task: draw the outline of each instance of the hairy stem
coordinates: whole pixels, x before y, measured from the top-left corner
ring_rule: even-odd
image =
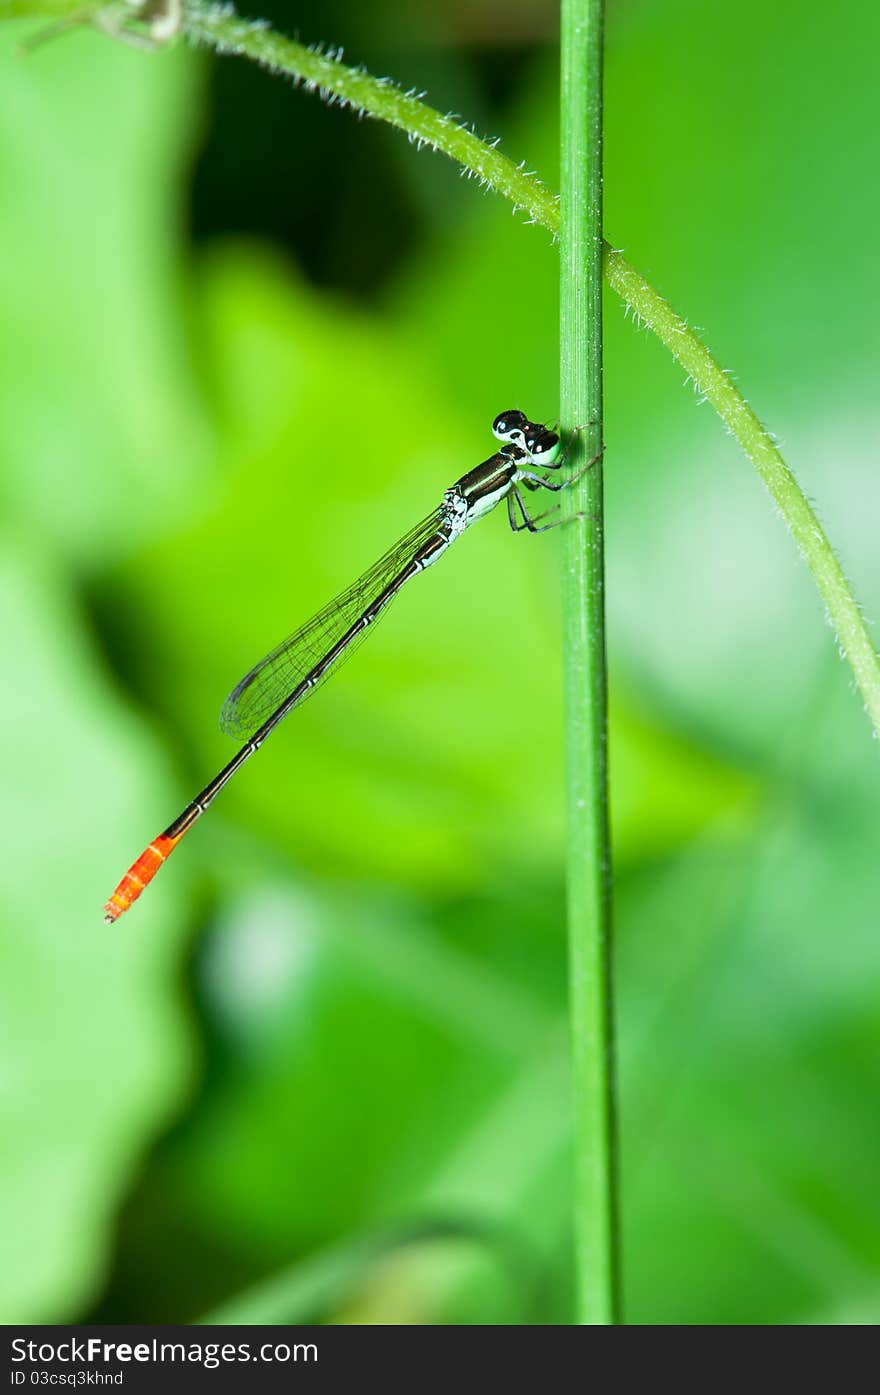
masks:
[[[664,343],[720,417],[754,465],[789,528],[815,580],[874,727],[880,736],[880,660],[849,584],[816,515],[766,429],[699,337],[622,255],[604,243],[604,278]],[[535,177],[459,122],[427,106],[417,93],[404,93],[392,83],[342,64],[339,54],[318,52],[272,31],[264,23],[239,18],[230,7],[186,0],[183,27],[190,39],[222,52],[244,56],[315,90],[328,101],[337,101],[403,129],[412,141],[443,152],[557,236],[561,228],[557,198]],[[44,16],[88,19],[108,7],[89,0],[0,0],[0,17]]]
[[[880,663],[854,595],[816,515],[772,439],[738,389],[696,334],[627,260],[606,242],[602,247],[605,280],[661,339],[729,429],[757,470],[789,528],[815,580],[876,732],[880,735]],[[343,65],[338,55],[321,54],[264,27],[190,0],[184,25],[191,38],[225,52],[238,53],[317,89],[327,99],[337,100],[406,131],[411,140],[447,154],[557,237],[561,231],[559,202],[540,180],[459,122],[427,106],[418,94],[402,92],[391,83]]]
[[[858,605],[820,522],[774,443],[748,403],[692,329],[617,250],[604,243],[604,278],[664,343],[748,455],[792,533],[816,583],[877,735],[880,731],[880,662]],[[392,82],[343,65],[339,53],[323,53],[278,34],[260,21],[240,19],[231,6],[213,6],[201,0],[186,0],[183,27],[189,38],[224,53],[238,54],[319,92],[327,102],[338,102],[404,130],[412,141],[444,153],[555,235],[559,235],[559,204],[541,181],[457,121],[427,105],[418,93],[401,91]],[[107,6],[87,0],[0,0],[0,18],[42,17],[89,19]]]
[[[805,559],[823,599],[842,652],[851,668],[876,734],[880,735],[880,663],[864,618],[840,564],[816,514],[769,433],[731,380],[693,330],[623,256],[605,247],[605,279],[664,344],[685,369],[701,395],[713,406],[723,422],[753,463]]]

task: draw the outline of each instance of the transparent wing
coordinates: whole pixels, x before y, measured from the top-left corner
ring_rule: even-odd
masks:
[[[407,534],[354,583],[256,664],[235,686],[224,703],[220,718],[221,730],[234,737],[248,738],[267,720],[351,627],[373,599],[402,571],[418,548],[437,531],[443,519],[442,511],[436,510]],[[372,626],[361,629],[315,684],[298,701],[303,701],[356,650],[370,631]]]

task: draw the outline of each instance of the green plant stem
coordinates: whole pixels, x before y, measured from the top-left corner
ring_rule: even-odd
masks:
[[[567,797],[567,870],[574,1123],[574,1210],[576,1319],[583,1324],[609,1324],[618,1321],[618,1248],[611,972],[611,863],[608,808],[602,461],[598,459],[572,491],[574,517],[565,530],[563,588]],[[603,408],[602,239],[603,111],[603,0],[563,0],[561,22],[561,341],[561,421],[569,430],[583,425],[573,466],[601,454]]]
[[[766,429],[699,337],[630,263],[606,242],[603,247],[604,279],[662,340],[691,378],[698,392],[710,402],[757,470],[794,537],[816,583],[875,730],[880,737],[880,660],[849,584],[816,515]],[[554,235],[560,232],[558,200],[537,178],[450,116],[442,115],[413,93],[404,93],[391,82],[344,65],[336,55],[322,53],[276,33],[261,22],[242,19],[230,7],[186,0],[184,31],[190,39],[224,53],[241,55],[316,91],[327,101],[337,101],[405,131],[411,140],[446,154]],[[86,20],[106,6],[85,0],[0,0],[0,18],[48,17]]]
[[[700,394],[709,402],[752,462],[791,533],[814,578],[845,658],[849,664],[875,731],[880,736],[880,664],[867,627],[849,583],[816,514],[769,433],[731,380],[693,330],[623,256],[606,247],[604,256],[606,281],[663,343],[685,369]]]
[[[738,389],[697,336],[631,264],[606,242],[603,247],[604,275],[610,286],[633,308],[683,366],[700,394],[713,406],[757,470],[787,524],[815,580],[876,732],[880,735],[880,662],[854,596],[816,515],[772,439]],[[184,26],[191,38],[226,52],[238,53],[314,87],[324,96],[345,102],[363,113],[404,129],[411,139],[448,155],[555,235],[560,234],[560,211],[557,199],[537,178],[455,120],[429,107],[417,95],[403,93],[390,82],[375,78],[264,28],[190,1]]]

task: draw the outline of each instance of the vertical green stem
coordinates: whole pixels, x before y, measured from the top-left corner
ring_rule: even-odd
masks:
[[[618,1320],[618,1279],[611,993],[610,984],[611,922],[607,771],[607,699],[604,614],[603,497],[602,463],[598,461],[572,490],[574,519],[564,530],[564,602],[568,841],[567,876],[574,1105],[574,1224],[577,1322],[606,1325]],[[601,451],[603,390],[602,319],[603,0],[562,0],[561,45],[561,409],[564,428],[582,427],[572,467]]]

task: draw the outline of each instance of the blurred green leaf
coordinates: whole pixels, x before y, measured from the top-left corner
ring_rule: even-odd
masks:
[[[0,350],[0,494],[10,515],[57,545],[82,568],[91,570],[155,531],[166,511],[184,512],[205,479],[207,429],[194,378],[191,348],[181,330],[179,206],[183,169],[190,152],[200,65],[183,52],[163,53],[146,62],[144,54],[84,29],[24,56],[16,47],[35,25],[6,23],[0,29],[0,225],[2,229],[0,292],[6,330]]]
[[[142,818],[153,818],[148,790],[162,785],[152,770],[156,747],[122,717],[83,634],[82,617],[53,567],[6,535],[0,566],[0,628],[15,677],[0,688],[0,718],[7,733],[0,801],[4,854],[0,883],[3,973],[0,984],[5,1142],[0,1163],[0,1219],[6,1260],[0,1285],[0,1312],[5,1323],[46,1321],[75,1314],[100,1280],[107,1266],[110,1223],[146,1143],[180,1097],[190,1057],[173,991],[178,940],[165,898],[159,894],[149,935],[131,936],[103,925],[100,906]]]
[[[445,1265],[459,1251],[486,1243],[494,1238],[482,1230],[463,1221],[447,1222],[438,1220],[387,1231],[381,1234],[359,1238],[317,1254],[301,1264],[237,1296],[201,1320],[206,1324],[225,1325],[309,1323],[320,1320],[349,1300],[360,1289],[388,1281],[381,1269],[404,1253],[408,1267],[429,1257],[436,1267],[438,1252]],[[407,1292],[406,1307],[412,1304],[412,1289]],[[349,1311],[345,1321],[356,1320]]]
[[[182,55],[154,62],[83,32],[22,58],[14,46],[34,25],[6,25],[0,31],[0,130],[0,291],[6,328],[0,366],[0,480],[6,519],[0,574],[0,622],[10,675],[0,697],[7,733],[0,813],[6,855],[0,880],[2,900],[5,1138],[0,1195],[7,1261],[0,1307],[5,1322],[58,1320],[79,1313],[107,1272],[113,1218],[146,1147],[180,1098],[190,1058],[176,995],[180,919],[170,914],[169,890],[158,887],[148,936],[108,930],[101,922],[101,902],[175,796],[154,738],[122,711],[62,556],[86,572],[155,527],[165,508],[181,509],[199,476],[205,433],[180,326],[176,206],[198,83],[198,68]]]
[[[189,1210],[197,1215],[224,1214],[242,1243],[279,1259],[292,1249],[342,1235],[359,1217],[373,1224],[397,1216],[405,1189],[413,1193],[405,1213],[418,1215],[417,1190],[449,1148],[457,1148],[462,1132],[478,1126],[487,1102],[516,1073],[533,1043],[542,1043],[556,1016],[532,1003],[523,991],[497,980],[461,946],[441,942],[430,926],[389,906],[367,907],[362,900],[325,905],[289,894],[242,905],[236,917],[219,927],[204,965],[209,1011],[233,1049],[223,1074],[215,1080],[197,1135],[189,1138],[184,1161]],[[479,1214],[479,1210],[438,1195],[430,1214]],[[223,967],[233,962],[241,967],[235,975]],[[415,982],[420,959],[422,983]]]

